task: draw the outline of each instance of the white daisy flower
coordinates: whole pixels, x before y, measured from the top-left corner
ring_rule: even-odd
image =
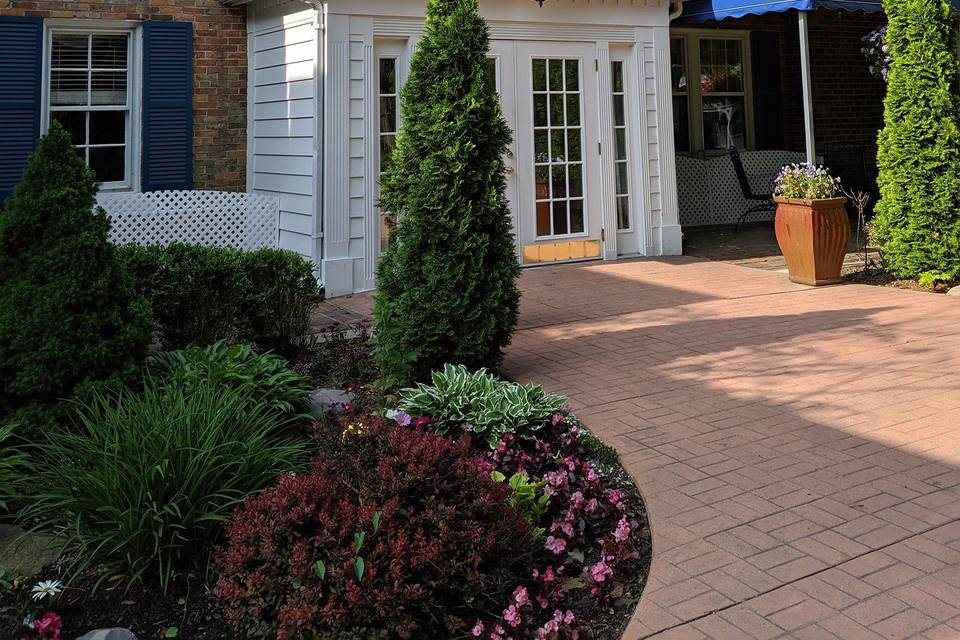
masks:
[[[47,597],[51,597],[59,594],[62,590],[61,582],[56,580],[49,580],[47,581],[42,581],[33,587],[32,592],[32,596],[35,601],[39,601]]]

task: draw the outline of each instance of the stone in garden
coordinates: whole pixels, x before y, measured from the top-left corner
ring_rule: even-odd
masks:
[[[19,527],[8,525],[0,524],[0,569],[4,569],[29,578],[38,575],[45,566],[52,563],[59,557],[63,542],[54,536],[48,534],[30,533]]]
[[[343,390],[335,389],[321,388],[314,391],[311,395],[311,412],[313,416],[318,418],[332,411],[336,411],[340,410],[342,405],[353,402],[354,394],[345,392]]]
[[[105,629],[95,630],[85,634],[76,640],[137,640],[137,638],[130,630],[121,628]]]

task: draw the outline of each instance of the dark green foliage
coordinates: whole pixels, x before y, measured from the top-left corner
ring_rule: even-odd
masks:
[[[165,387],[148,383],[142,395],[124,391],[116,397],[99,395],[77,411],[77,427],[65,433],[51,434],[37,448],[44,461],[31,475],[33,492],[22,516],[39,524],[39,530],[59,532],[65,539],[67,556],[75,573],[99,564],[109,571],[107,575],[167,584],[177,572],[201,568],[221,532],[220,526],[244,498],[271,483],[279,473],[300,468],[305,445],[281,437],[290,424],[267,403],[254,403],[234,389],[206,384],[186,390],[176,385]]]
[[[889,22],[887,40],[892,61],[885,107],[885,126],[880,135],[878,156],[880,199],[872,229],[882,249],[885,268],[898,277],[913,278],[923,276],[928,280],[948,280],[960,275],[960,70],[952,6],[947,0],[884,0]]]
[[[381,183],[381,208],[397,213],[398,222],[393,243],[377,267],[379,293],[373,310],[377,361],[388,382],[404,384],[427,379],[432,370],[448,362],[465,364],[471,369],[498,366],[516,324],[519,293],[515,283],[519,273],[505,192],[504,155],[512,135],[501,113],[498,96],[486,77],[488,32],[475,0],[429,0],[427,7],[426,31],[413,56],[409,77],[400,98],[404,117],[393,156]]]
[[[248,345],[229,346],[223,340],[207,347],[194,347],[184,350],[156,353],[151,357],[149,375],[153,382],[166,388],[178,387],[188,394],[208,385],[217,388],[231,388],[253,404],[263,404],[290,418],[309,412],[309,399],[313,386],[310,380],[289,369],[287,360],[275,354],[258,354]]]
[[[177,349],[193,345],[208,345],[219,340],[254,343],[261,349],[290,353],[301,341],[307,329],[311,309],[322,299],[310,263],[292,252],[271,249],[243,252],[235,249],[174,243],[166,247],[126,245],[120,250],[129,271],[133,273],[138,287],[151,302],[162,346],[166,349]]]
[[[14,446],[13,435],[15,425],[8,424],[0,426],[0,516],[5,515],[17,503],[21,500],[21,492],[26,480],[28,455]]]
[[[100,386],[110,379],[135,377],[145,356],[150,334],[150,309],[147,301],[137,294],[108,240],[109,221],[101,209],[93,210],[98,187],[93,174],[71,145],[70,136],[55,122],[28,162],[22,181],[0,211],[0,390],[0,418],[15,416],[24,437],[31,438],[39,428],[62,418],[63,404],[59,400],[73,396],[80,389]]]

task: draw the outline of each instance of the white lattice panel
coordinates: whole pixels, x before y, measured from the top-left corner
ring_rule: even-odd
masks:
[[[681,225],[688,226],[734,224],[741,213],[755,204],[744,199],[729,156],[725,155],[702,160],[698,158],[677,155],[677,172],[680,219]],[[742,151],[740,155],[753,191],[758,194],[772,193],[774,179],[781,168],[788,164],[805,162],[805,153],[777,150]],[[774,213],[766,214],[759,213],[751,214],[748,221],[772,220]]]
[[[97,203],[103,207],[111,221],[110,239],[116,244],[165,245],[175,242],[217,246],[228,246],[246,250],[278,246],[279,198],[245,193],[206,191],[159,191],[143,193],[101,194]]]

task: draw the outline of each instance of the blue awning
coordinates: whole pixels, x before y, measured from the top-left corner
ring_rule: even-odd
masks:
[[[728,18],[739,18],[747,15],[794,10],[810,11],[820,8],[872,12],[882,12],[883,8],[881,0],[685,0],[681,22],[697,23]],[[960,12],[960,0],[951,0],[956,7]]]

